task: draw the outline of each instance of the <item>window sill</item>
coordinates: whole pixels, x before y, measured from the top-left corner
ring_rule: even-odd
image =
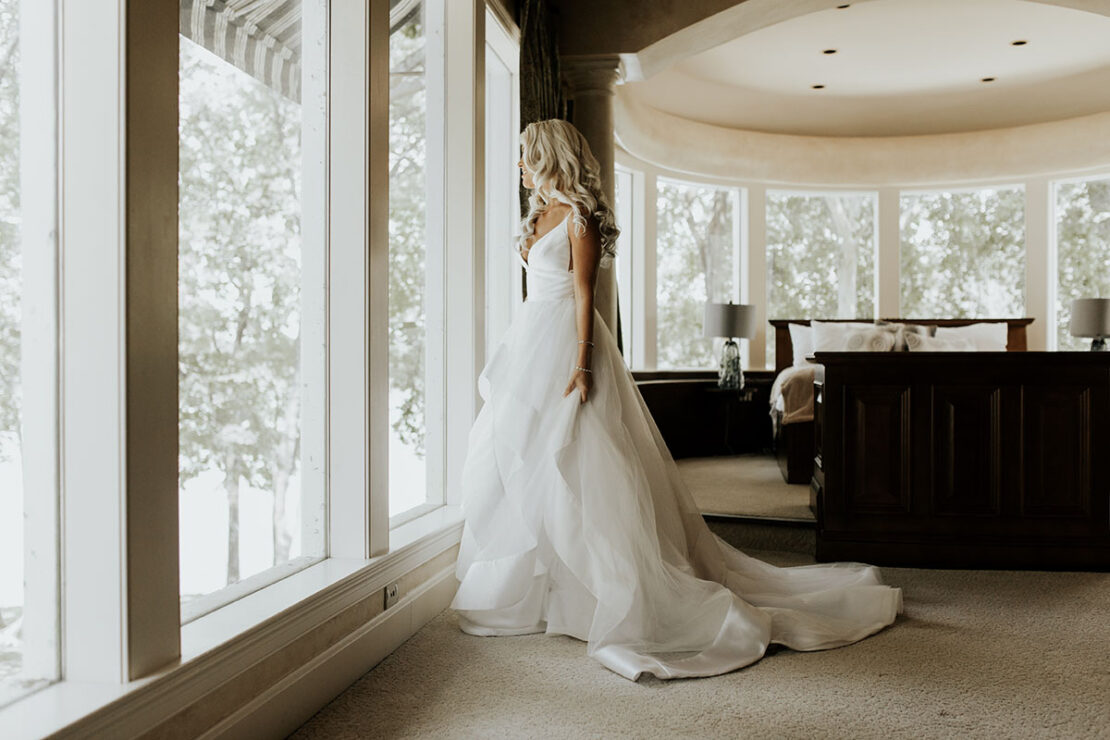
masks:
[[[391,552],[368,560],[328,558],[181,627],[181,661],[154,675],[118,685],[63,681],[41,690],[0,710],[0,735],[8,739],[39,738],[67,729],[67,734],[131,736],[141,734],[173,714],[201,699],[206,693],[318,625],[460,542],[463,520],[459,507],[441,506],[391,531]]]

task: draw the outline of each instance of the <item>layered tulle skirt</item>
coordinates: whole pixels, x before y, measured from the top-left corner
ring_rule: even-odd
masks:
[[[584,405],[576,392],[563,397],[578,354],[574,299],[527,300],[479,378],[479,390],[485,403],[471,431],[462,480],[465,527],[456,571],[460,584],[453,603],[464,631],[479,635],[508,635],[541,632],[569,635],[587,642],[587,652],[612,671],[634,680],[644,673],[666,678],[722,674],[757,661],[773,641],[797,650],[816,650],[850,644],[891,624],[901,609],[901,591],[882,585],[876,568],[855,563],[778,568],[743,554],[712,534],[699,514],[611,336],[598,314],[594,319],[593,387]]]

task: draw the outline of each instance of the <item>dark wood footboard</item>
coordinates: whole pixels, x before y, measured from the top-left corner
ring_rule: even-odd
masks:
[[[817,554],[819,560],[856,560],[888,565],[1110,570],[1110,353],[936,353],[929,355],[819,353],[826,372],[818,393],[816,469],[813,482],[818,523]]]
[[[793,484],[809,484],[813,473],[814,455],[814,423],[810,421],[779,426],[775,441],[775,450],[780,469],[786,482]]]

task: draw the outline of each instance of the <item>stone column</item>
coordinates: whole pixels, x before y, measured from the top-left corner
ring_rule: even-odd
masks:
[[[613,105],[614,87],[622,75],[619,55],[599,55],[564,56],[560,59],[563,76],[569,88],[568,95],[573,101],[572,122],[583,134],[599,163],[603,191],[611,207],[614,203],[614,120]],[[614,269],[610,266],[599,271],[595,296],[595,306],[614,336],[618,335],[617,289]]]

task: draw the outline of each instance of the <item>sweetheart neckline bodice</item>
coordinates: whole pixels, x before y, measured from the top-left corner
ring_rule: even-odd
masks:
[[[565,231],[564,227],[571,215],[569,212],[558,224],[534,240],[527,251],[529,255],[527,259],[519,249],[518,254],[521,261],[527,269],[533,252],[540,243],[552,234],[561,230]]]

